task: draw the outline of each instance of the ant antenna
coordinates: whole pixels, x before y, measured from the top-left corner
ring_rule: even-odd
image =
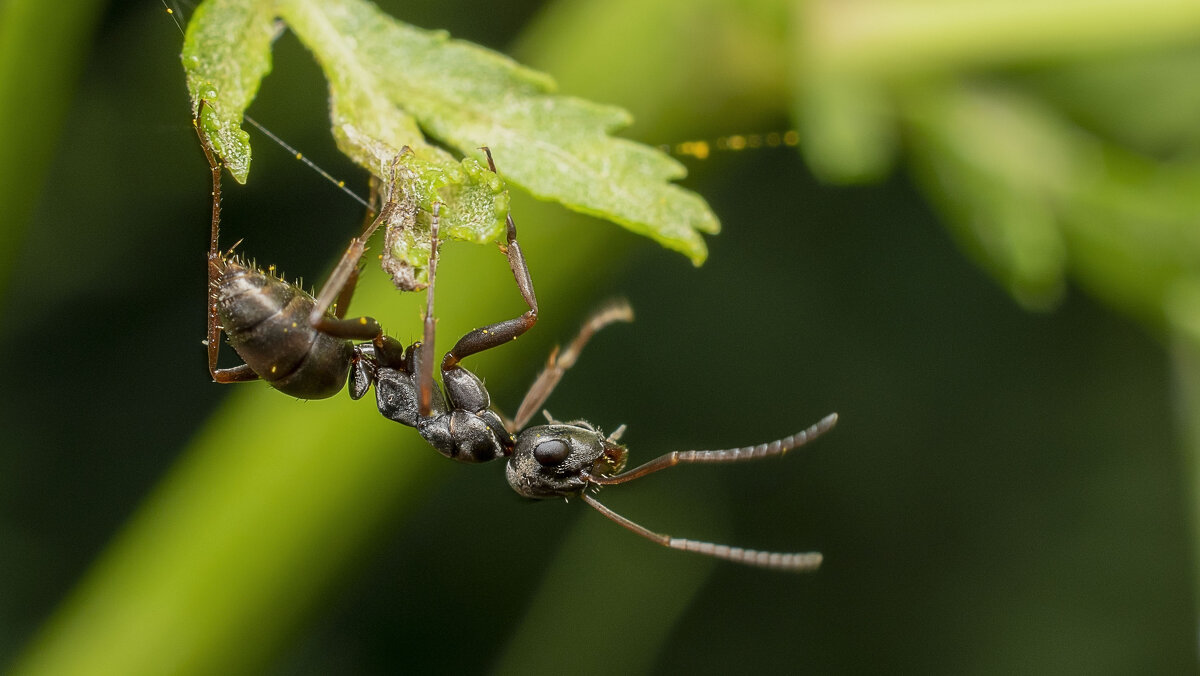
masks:
[[[832,429],[839,418],[834,412],[803,431],[781,439],[757,445],[731,449],[700,451],[676,451],[661,456],[634,469],[611,476],[585,474],[586,481],[593,486],[613,485],[628,482],[658,471],[681,464],[726,463],[780,456],[813,440]],[[580,495],[584,501],[610,520],[651,541],[669,548],[692,552],[747,565],[794,572],[809,572],[819,567],[822,561],[821,553],[785,553],[761,551],[680,538],[654,532],[616,513],[585,492]]]

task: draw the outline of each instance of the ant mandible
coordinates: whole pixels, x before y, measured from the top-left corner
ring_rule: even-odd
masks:
[[[374,385],[379,412],[390,420],[412,427],[438,452],[458,461],[475,463],[505,457],[507,482],[520,495],[535,499],[577,497],[617,524],[660,545],[754,566],[799,572],[815,570],[822,562],[820,553],[775,553],[672,537],[649,530],[609,509],[592,496],[600,487],[624,483],[679,464],[728,463],[783,455],[832,429],[838,417],[832,413],[801,432],[756,446],[707,451],[676,451],[624,472],[629,452],[619,441],[625,426],[607,435],[589,422],[548,420],[547,425],[526,426],[593,335],[609,323],[633,320],[632,310],[626,301],[611,302],[593,313],[564,352],[556,349],[522,401],[515,418],[509,420],[494,409],[481,379],[460,364],[466,357],[509,342],[528,331],[538,320],[538,306],[528,267],[518,243],[511,213],[506,216],[506,257],[528,310],[518,317],[468,332],[445,354],[441,362],[442,390],[433,379],[433,361],[426,356],[435,339],[434,302],[440,204],[434,204],[431,221],[431,245],[423,339],[407,347],[385,334],[377,321],[369,317],[345,318],[368,239],[400,209],[395,166],[386,203],[358,237],[353,240],[317,297],[244,261],[230,251],[221,252],[218,245],[222,167],[197,115],[195,125],[213,177],[213,203],[209,256],[208,363],[214,382],[231,383],[262,379],[279,391],[304,399],[332,397],[349,380],[349,396],[360,400]],[[221,330],[244,363],[231,369],[216,367]],[[483,147],[491,171],[497,171],[489,149]]]

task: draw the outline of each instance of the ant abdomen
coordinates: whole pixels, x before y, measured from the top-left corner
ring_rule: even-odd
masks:
[[[336,338],[314,328],[309,320],[316,303],[315,299],[305,291],[272,275],[229,258],[221,262],[221,272],[213,282],[216,311],[229,343],[250,369],[277,390],[301,399],[319,399],[333,396],[343,388],[354,353],[350,340]]]

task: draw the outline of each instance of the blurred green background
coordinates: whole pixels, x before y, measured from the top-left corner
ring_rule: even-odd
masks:
[[[202,350],[209,177],[191,127],[178,53],[182,38],[158,3],[78,3],[70,11],[13,0],[0,6],[1,369],[8,374],[0,413],[0,661],[18,673],[391,673],[403,670],[608,673],[693,672],[1189,673],[1196,670],[1195,459],[1200,366],[1200,14],[1191,2],[725,2],[718,0],[381,3],[392,15],[509,53],[559,78],[562,91],[628,107],[639,120],[629,135],[653,144],[798,126],[802,148],[713,154],[684,183],[707,197],[725,224],[703,268],[615,227],[517,196],[513,206],[543,310],[537,329],[512,345],[472,359],[499,406],[511,412],[555,341],[568,339],[590,306],[614,294],[630,298],[639,319],[599,335],[547,405],[560,418],[585,417],[608,430],[624,422],[635,462],[675,449],[723,447],[780,438],[835,410],[843,416],[835,432],[786,460],[735,467],[682,469],[604,492],[608,505],[658,531],[754,547],[825,552],[824,568],[810,577],[773,574],[661,549],[631,536],[579,504],[525,503],[506,487],[501,466],[454,465],[361,401],[296,402],[259,384],[223,388],[208,381]],[[255,162],[247,187],[226,186],[223,240],[314,285],[359,225],[360,208],[253,132]],[[321,72],[292,36],[284,34],[252,115],[361,191],[366,179],[332,147]],[[439,270],[439,347],[473,327],[523,310],[503,257],[488,247],[448,246]],[[421,295],[398,295],[373,267],[354,303],[407,343],[418,335]]]

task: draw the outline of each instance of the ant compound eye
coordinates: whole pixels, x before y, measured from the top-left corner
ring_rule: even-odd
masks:
[[[569,458],[570,452],[570,448],[567,443],[557,439],[550,439],[540,443],[533,449],[533,455],[539,464],[546,467],[559,465]]]

